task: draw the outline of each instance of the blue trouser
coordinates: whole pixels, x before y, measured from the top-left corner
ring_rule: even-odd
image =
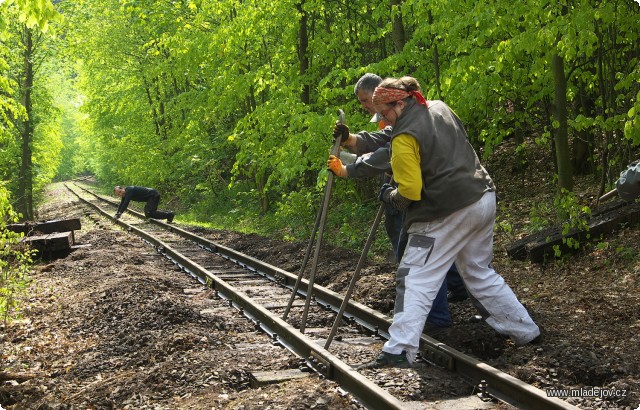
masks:
[[[427,317],[426,322],[441,327],[448,327],[452,326],[452,321],[448,306],[447,291],[448,289],[446,279],[442,284],[434,301],[431,309]]]
[[[463,280],[460,275],[454,263],[447,273],[446,280],[447,285],[449,290],[453,295],[458,296],[467,296],[467,292],[466,287]]]
[[[427,317],[426,322],[439,327],[448,327],[452,326],[452,319],[448,307],[447,290],[448,292],[447,280],[444,280],[438,292]],[[399,240],[397,246],[394,245],[394,249],[398,249],[396,256],[397,263],[399,263],[405,250],[407,244],[408,238],[406,231],[403,228],[398,236]],[[450,273],[453,269],[459,278],[460,277],[458,271],[453,263],[449,271]],[[402,213],[398,212],[400,215],[400,220],[402,223]]]

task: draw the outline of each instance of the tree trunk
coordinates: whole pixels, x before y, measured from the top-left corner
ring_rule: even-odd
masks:
[[[32,122],[33,114],[31,96],[34,76],[33,57],[33,44],[32,31],[25,26],[23,38],[24,54],[24,82],[22,85],[22,103],[26,112],[26,117],[21,132],[22,144],[21,163],[19,179],[18,197],[18,207],[25,220],[33,220],[33,177],[32,154],[33,126]]]
[[[554,119],[558,124],[554,137],[558,174],[559,189],[573,190],[573,178],[571,164],[570,152],[568,140],[567,107],[567,102],[566,98],[567,84],[564,71],[564,61],[559,55],[555,54],[552,57],[552,69],[554,81],[555,99]]]
[[[437,95],[440,100],[444,101],[444,97],[443,97],[441,92],[440,75],[439,54],[437,45],[438,41],[435,34],[432,39],[433,60],[434,70],[434,78]],[[433,24],[433,17],[431,12],[429,9],[428,14],[428,22],[430,25]]]
[[[158,117],[157,113],[151,93],[150,86],[147,81],[146,77],[142,73],[142,77],[145,91],[148,101],[155,129],[156,134],[159,138],[160,134],[160,126],[158,121]]]
[[[392,36],[394,47],[396,53],[401,53],[403,49],[406,42],[405,36],[405,32],[402,18],[402,14],[401,10],[402,0],[391,0],[390,4],[392,8]]]
[[[585,175],[594,172],[593,156],[594,148],[593,128],[578,130],[572,144],[573,157],[572,164],[575,175]],[[594,106],[587,93],[583,85],[578,86],[578,102],[576,111],[588,117],[595,117]]]
[[[605,76],[605,59],[606,49],[604,45],[603,37],[598,20],[596,20],[594,27],[598,40],[598,47],[596,56],[597,62],[597,74],[600,94],[599,99],[601,100],[600,109],[600,114],[604,120],[607,118],[607,113],[609,109],[607,94],[608,89],[606,85]],[[610,133],[603,130],[599,130],[602,136],[600,145],[601,163],[601,178],[599,191],[597,197],[604,195],[606,184],[610,177],[609,167],[610,157],[610,153],[609,146],[611,142]]]

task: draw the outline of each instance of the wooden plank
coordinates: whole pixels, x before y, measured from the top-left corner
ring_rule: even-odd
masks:
[[[9,381],[14,380],[20,383],[36,378],[45,376],[40,372],[14,372],[2,371],[0,374],[0,381]]]
[[[254,388],[258,387],[290,380],[308,377],[311,373],[307,372],[303,372],[297,369],[286,369],[288,370],[265,371],[258,371],[250,373],[251,385]]]
[[[53,252],[65,250],[70,250],[73,243],[72,238],[72,232],[64,232],[62,233],[58,233],[36,236],[32,236],[24,237],[21,242],[28,244],[29,246],[42,252]]]
[[[67,232],[81,229],[80,219],[76,218],[75,219],[55,220],[39,222],[28,222],[20,224],[8,224],[7,229],[14,232],[21,233],[28,233],[32,231],[48,234],[59,232]]]
[[[602,209],[597,210],[587,222],[588,230],[571,229],[567,234],[563,234],[560,227],[553,227],[521,239],[513,243],[507,250],[508,255],[514,259],[528,259],[534,262],[541,262],[555,256],[554,246],[558,246],[563,254],[574,252],[576,250],[563,243],[568,237],[581,242],[601,236],[615,231],[625,224],[637,224],[640,220],[640,204],[617,201]]]
[[[514,242],[507,248],[507,255],[513,259],[520,260],[526,260],[528,255],[526,245],[532,241],[543,240],[548,237],[557,233],[557,228],[553,227],[551,228],[547,228],[533,234],[520,239]]]
[[[284,309],[289,307],[289,298],[263,298],[253,297],[252,299],[257,303],[261,305],[265,308],[271,310]],[[300,300],[298,299],[292,303],[291,307],[296,308],[305,306],[305,302],[304,299]]]
[[[527,259],[529,255],[527,247],[530,243],[536,242],[538,243],[545,242],[547,238],[554,237],[561,234],[563,228],[555,227],[549,227],[533,234],[529,235],[514,242],[507,248],[507,254],[512,258],[518,260],[523,260]],[[598,208],[592,212],[590,220],[596,220],[621,208],[628,206],[629,204],[622,201],[615,201]]]
[[[79,244],[81,245],[76,244],[71,246],[71,250],[84,249],[92,247],[92,245],[90,244]]]

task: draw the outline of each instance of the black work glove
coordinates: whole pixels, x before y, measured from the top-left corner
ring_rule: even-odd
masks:
[[[392,203],[391,202],[390,197],[391,197],[391,193],[397,188],[387,183],[386,183],[381,186],[381,187],[379,191],[378,200],[388,204]]]
[[[334,128],[333,133],[334,141],[338,139],[339,137],[340,141],[340,144],[342,144],[348,139],[350,134],[348,126],[339,122],[337,122]]]

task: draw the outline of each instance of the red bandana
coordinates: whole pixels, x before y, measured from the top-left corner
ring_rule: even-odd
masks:
[[[427,102],[420,92],[416,91],[407,91],[395,88],[376,87],[372,97],[372,101],[374,105],[385,104],[398,101],[408,97],[413,96],[417,100],[418,104],[422,105],[427,106]]]

